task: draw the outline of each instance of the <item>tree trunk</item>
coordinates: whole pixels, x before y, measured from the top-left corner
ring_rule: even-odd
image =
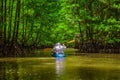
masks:
[[[7,9],[6,8],[6,4],[7,0],[3,0],[3,21],[4,33],[4,45],[6,45],[6,13]]]
[[[0,15],[1,13],[0,18],[0,48],[2,48],[3,42],[3,0],[0,0]]]
[[[16,10],[15,18],[14,29],[13,34],[12,43],[16,43],[15,44],[17,43],[18,35],[19,31],[18,33],[19,29],[19,25],[20,19],[20,0],[17,1]]]
[[[9,12],[8,10],[9,16],[9,21],[8,34],[8,39],[7,39],[10,44],[11,40],[12,35],[11,37],[12,31],[12,24],[13,12],[13,8],[14,0],[9,0]]]
[[[20,54],[21,54],[21,49],[18,45],[18,40],[17,42],[18,38],[19,29],[20,17],[20,0],[17,0],[16,10],[15,17],[14,26],[12,39],[11,46],[11,53],[13,54],[10,54],[16,56]]]

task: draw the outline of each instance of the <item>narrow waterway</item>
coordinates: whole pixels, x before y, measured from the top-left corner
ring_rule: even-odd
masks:
[[[35,57],[17,58],[0,58],[0,80],[120,80],[120,58],[117,56],[120,56],[119,54],[113,55],[110,54],[109,56],[105,54],[98,55],[96,54],[89,55],[83,54],[85,55],[73,56],[68,56],[64,58],[45,57]]]

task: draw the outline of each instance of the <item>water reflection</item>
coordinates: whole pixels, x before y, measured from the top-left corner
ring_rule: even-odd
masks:
[[[19,79],[18,74],[18,65],[16,63],[8,62],[10,63],[4,62],[2,63],[0,63],[1,64],[0,67],[1,72],[0,73],[0,80],[18,80]]]
[[[64,68],[64,57],[56,57],[56,73],[59,77],[63,72]]]
[[[27,58],[20,60],[18,58],[18,61],[14,60],[10,62],[11,61],[6,61],[0,62],[0,80],[120,80],[120,68],[115,68],[117,67],[111,68],[112,66],[105,67],[101,67],[80,66],[86,64],[90,65],[90,64],[85,62],[81,64],[80,60],[82,61],[82,59],[78,60],[79,57],[74,57],[76,58],[70,57],[66,57],[65,59],[61,57],[61,58],[59,57],[52,59],[35,59],[31,58],[31,60],[25,59]],[[110,64],[113,59],[112,59],[108,61],[104,65],[104,66],[108,63]],[[114,63],[113,65],[118,65],[119,67],[118,63]],[[117,59],[116,61],[118,61]],[[96,64],[95,62],[94,64]]]
[[[56,80],[52,78],[55,78],[55,72],[54,68],[55,70],[54,66],[56,65],[52,64],[53,61],[51,59],[39,60],[35,60],[27,61],[26,59],[22,59],[24,60],[9,62],[10,61],[6,62],[0,62],[0,80],[49,80],[47,79],[52,80]],[[49,63],[51,64],[48,64]]]

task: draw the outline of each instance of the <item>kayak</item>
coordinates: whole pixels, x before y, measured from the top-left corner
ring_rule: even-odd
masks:
[[[65,53],[53,53],[52,56],[55,57],[65,57]]]

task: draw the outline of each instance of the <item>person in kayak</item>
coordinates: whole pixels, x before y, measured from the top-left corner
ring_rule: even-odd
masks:
[[[56,43],[52,50],[52,53],[55,54],[55,53],[60,54],[65,53],[62,51],[66,49],[66,47],[63,43],[62,46],[60,43]]]

